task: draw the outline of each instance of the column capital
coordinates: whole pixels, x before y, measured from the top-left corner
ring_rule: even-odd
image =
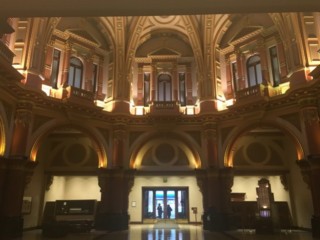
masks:
[[[320,155],[308,155],[306,159],[300,160],[297,161],[297,165],[300,167],[302,175],[304,181],[307,185],[310,190],[311,186],[311,176],[313,171],[320,171]]]
[[[308,155],[306,159],[306,160],[308,164],[311,169],[319,169],[320,171],[320,154],[310,154],[312,155]]]
[[[98,177],[98,184],[101,189],[102,193],[108,190],[109,189],[107,185],[108,184],[112,184],[112,179],[123,179],[128,184],[128,188],[130,191],[133,185],[134,177],[136,170],[136,169],[113,168],[112,168],[99,168],[97,173]]]
[[[25,187],[30,183],[33,173],[34,170],[38,163],[34,161],[30,161],[30,160],[28,157],[24,156],[10,156],[8,157],[0,157],[0,160],[2,167],[9,171],[23,171],[25,175]]]

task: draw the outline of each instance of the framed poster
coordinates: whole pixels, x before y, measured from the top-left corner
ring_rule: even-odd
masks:
[[[32,201],[32,197],[28,197],[24,196],[23,199],[22,210],[22,214],[29,214],[31,213]]]

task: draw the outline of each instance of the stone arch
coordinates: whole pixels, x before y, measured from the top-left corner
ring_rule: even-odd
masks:
[[[105,17],[102,17],[98,18],[94,18],[101,29],[102,33],[106,36],[106,40],[107,39],[110,46],[110,50],[116,49],[115,48],[115,35],[114,31],[115,31],[114,27],[113,27],[111,22]]]
[[[264,126],[276,128],[282,132],[293,141],[296,150],[297,160],[302,160],[305,156],[304,149],[306,149],[306,143],[299,139],[303,139],[301,134],[295,127],[291,126],[285,121],[278,118],[277,121],[269,121],[249,122],[242,126],[233,130],[229,136],[226,140],[223,145],[222,150],[224,154],[223,159],[224,166],[229,166],[227,167],[233,166],[234,148],[238,138],[247,132],[258,127]]]
[[[42,141],[52,132],[57,129],[67,127],[78,130],[83,133],[87,135],[92,141],[98,157],[98,168],[106,168],[108,163],[107,158],[108,160],[106,149],[108,149],[107,144],[105,140],[98,131],[94,128],[86,126],[84,128],[83,124],[79,123],[61,122],[57,123],[57,122],[53,120],[41,126],[37,131],[34,132],[28,145],[27,149],[30,154],[30,161],[37,161],[37,154],[41,145]]]
[[[191,137],[184,133],[172,132],[173,131],[167,132],[161,131],[163,132],[152,132],[146,133],[139,137],[131,147],[130,152],[129,167],[134,169],[137,168],[138,170],[141,165],[142,160],[148,150],[149,152],[151,148],[159,146],[162,144],[168,144],[172,145],[175,152],[177,148],[181,149],[188,158],[189,166],[190,169],[200,168],[202,164],[201,161],[202,157],[201,156],[200,146],[195,142],[191,138]],[[169,167],[169,164],[165,164],[158,163],[159,166]],[[171,159],[173,161],[175,160]]]

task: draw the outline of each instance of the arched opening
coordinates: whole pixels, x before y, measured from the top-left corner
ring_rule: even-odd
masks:
[[[190,147],[189,143],[182,140],[175,134],[167,134],[154,136],[145,138],[141,143],[133,152],[131,162],[131,166],[137,170],[132,190],[129,195],[129,206],[130,222],[154,223],[172,219],[179,223],[185,223],[197,221],[194,215],[190,210],[190,207],[196,207],[201,212],[203,211],[202,200],[202,195],[199,189],[194,173],[194,169],[200,167],[199,157],[195,148]],[[159,203],[163,213],[159,214],[158,209]],[[170,217],[168,214],[170,207],[172,209]]]
[[[171,76],[168,74],[160,74],[158,78],[158,101],[163,102],[170,102],[172,99],[172,85]]]
[[[256,126],[248,129],[237,137],[232,145],[232,159],[229,163],[234,168],[234,182],[231,195],[233,209],[237,216],[238,228],[254,228],[257,223],[257,184],[261,178],[267,179],[270,183],[274,197],[274,203],[272,211],[273,221],[274,227],[281,229],[289,228],[295,225],[309,225],[309,216],[313,214],[311,194],[304,181],[300,170],[296,162],[299,157],[296,153],[302,150],[296,148],[297,145],[292,138],[280,129],[270,126],[265,125],[263,126]],[[304,205],[307,201],[309,207]]]
[[[101,161],[102,153],[100,147],[94,137],[75,127],[61,126],[50,131],[39,139],[31,152],[34,154],[34,160],[38,163],[33,175],[32,179],[25,191],[25,195],[31,199],[34,207],[30,214],[26,215],[24,219],[25,227],[39,225],[39,221],[44,225],[50,220],[50,216],[57,216],[57,209],[62,203],[66,204],[70,202],[77,205],[73,207],[68,206],[68,211],[74,211],[79,214],[83,211],[88,211],[87,205],[96,205],[101,197],[100,188],[98,184],[97,169],[104,166]],[[93,211],[91,218],[93,223],[95,213]],[[68,213],[60,213],[64,216]],[[79,202],[81,207],[77,206]]]
[[[247,68],[248,82],[248,86],[251,87],[258,85],[262,83],[262,73],[261,69],[260,56],[258,55],[253,55],[255,56],[251,56],[247,61]]]
[[[72,57],[70,60],[69,72],[68,79],[68,85],[71,86],[78,88],[81,88],[82,86],[83,69],[83,65],[80,59],[75,57]]]

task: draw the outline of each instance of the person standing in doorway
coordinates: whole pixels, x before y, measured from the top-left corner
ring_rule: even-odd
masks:
[[[161,204],[159,202],[157,209],[158,214],[158,218],[162,218],[162,212],[163,212]]]
[[[167,206],[167,218],[170,219],[171,217],[172,208],[171,208],[169,204]]]

